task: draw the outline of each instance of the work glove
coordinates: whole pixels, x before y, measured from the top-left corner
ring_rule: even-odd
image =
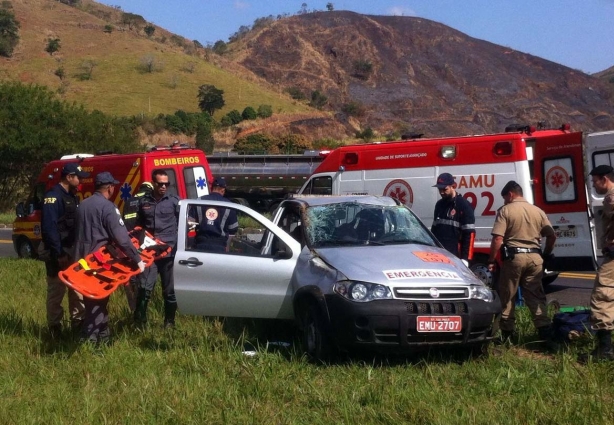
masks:
[[[543,265],[544,270],[549,269],[550,269],[554,261],[555,257],[556,256],[552,253],[546,255],[542,253]]]
[[[146,265],[144,261],[140,261],[138,264],[138,266],[140,273],[143,273],[145,271]]]
[[[462,259],[461,258],[462,263],[468,268],[469,266],[468,260]]]

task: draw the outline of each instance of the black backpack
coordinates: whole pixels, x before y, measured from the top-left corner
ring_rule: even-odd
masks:
[[[566,342],[570,341],[577,338],[586,333],[594,334],[596,332],[590,328],[590,309],[582,309],[569,312],[561,312],[557,313],[553,316],[552,325],[555,339]]]

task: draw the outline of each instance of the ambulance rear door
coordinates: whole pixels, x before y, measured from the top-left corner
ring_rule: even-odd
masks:
[[[533,151],[533,181],[534,203],[546,212],[557,236],[554,252],[556,259],[551,268],[558,271],[586,271],[595,269],[595,251],[593,241],[593,234],[586,197],[586,185],[582,157],[582,133],[578,132],[573,133],[561,131],[538,137],[527,136],[527,147]]]

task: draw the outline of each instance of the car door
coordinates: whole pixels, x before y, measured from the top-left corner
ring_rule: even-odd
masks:
[[[291,278],[301,250],[300,244],[289,235],[265,217],[247,207],[228,202],[201,200],[182,200],[180,204],[179,235],[174,264],[175,291],[179,308],[183,313],[210,316],[293,319]],[[221,252],[208,252],[198,236],[199,228],[194,229],[189,223],[201,223],[209,217],[226,214],[231,211],[237,214],[239,225],[237,233],[229,238]]]

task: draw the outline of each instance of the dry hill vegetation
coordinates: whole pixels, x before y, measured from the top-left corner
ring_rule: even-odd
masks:
[[[227,112],[265,104],[273,106],[274,116],[270,119],[240,123],[216,137],[225,150],[239,137],[260,132],[276,135],[298,133],[310,140],[355,138],[356,133],[396,139],[406,132],[424,133],[428,136],[498,132],[510,124],[544,122],[552,127],[568,121],[575,130],[594,131],[614,128],[613,93],[607,78],[597,78],[558,64],[471,37],[438,23],[414,17],[368,16],[342,11],[316,12],[258,20],[258,25],[238,31],[221,56],[210,47],[169,32],[142,19],[125,19],[130,12],[85,0],[9,0],[20,25],[20,41],[11,58],[0,58],[0,79],[47,85],[65,99],[115,115],[145,115],[171,114],[178,110],[198,112],[197,95],[199,85],[212,84],[224,91],[225,107],[214,115],[218,120]],[[192,140],[168,134],[149,135],[145,129],[142,134],[150,143],[163,144],[172,139]],[[51,39],[60,41],[56,52],[45,51]],[[311,101],[318,109],[306,105]]]

